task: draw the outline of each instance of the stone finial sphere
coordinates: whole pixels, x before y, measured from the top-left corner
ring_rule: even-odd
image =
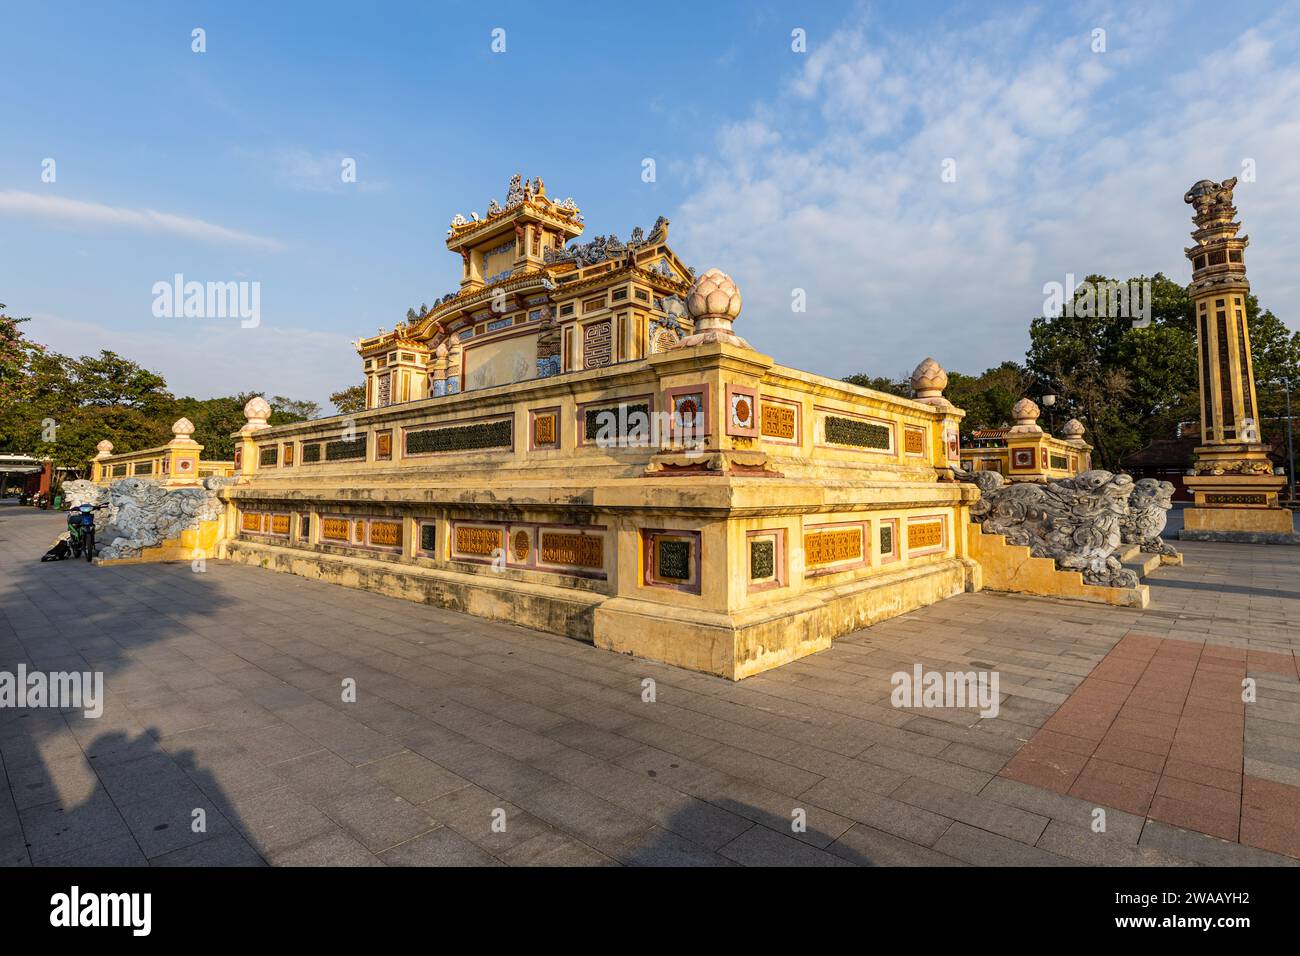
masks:
[[[1040,417],[1041,411],[1038,405],[1029,398],[1022,398],[1013,406],[1012,413],[1013,417],[1019,422],[1028,423],[1035,421]]]
[[[697,278],[687,294],[687,309],[693,319],[713,317],[735,320],[740,313],[742,302],[741,296],[735,282],[726,274],[716,268],[711,268]]]
[[[911,384],[917,393],[932,391],[942,391],[948,383],[948,375],[939,363],[931,357],[926,357],[914,370],[911,377]]]
[[[255,396],[246,403],[243,411],[246,419],[250,421],[264,421],[269,418],[271,412],[271,408],[268,402],[262,396]]]

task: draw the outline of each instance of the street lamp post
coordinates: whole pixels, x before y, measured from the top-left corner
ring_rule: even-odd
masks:
[[[1282,384],[1284,391],[1286,415],[1287,448],[1289,488],[1289,498],[1293,503],[1296,497],[1295,480],[1295,462],[1293,442],[1293,427],[1290,395],[1289,380],[1283,379]]]
[[[1055,434],[1054,427],[1054,417],[1053,410],[1056,403],[1057,396],[1054,394],[1046,394],[1042,396],[1042,403],[1047,408],[1049,417],[1049,434]]]

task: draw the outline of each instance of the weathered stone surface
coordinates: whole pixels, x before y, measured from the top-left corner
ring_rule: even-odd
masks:
[[[1138,544],[1143,552],[1177,556],[1177,551],[1163,540],[1161,536],[1166,525],[1169,511],[1172,507],[1172,496],[1175,489],[1171,482],[1144,477],[1134,484],[1128,500],[1128,507],[1120,522],[1122,543],[1127,545]]]
[[[198,528],[201,521],[217,520],[223,508],[214,491],[230,482],[227,478],[206,478],[202,487],[168,489],[156,482],[138,478],[124,478],[105,487],[82,479],[65,483],[64,492],[71,508],[82,504],[109,505],[105,510],[96,513],[95,529],[97,541],[107,542],[97,549],[97,556],[106,560],[138,556],[142,550],[179,537],[182,531]]]
[[[1137,587],[1137,574],[1123,567],[1114,553],[1121,543],[1121,519],[1126,515],[1134,481],[1129,477],[1096,468],[1069,479],[1043,483],[1027,482],[1007,483],[1001,474],[990,470],[959,475],[979,486],[982,498],[971,507],[971,519],[990,532],[1003,535],[1010,543],[1030,547],[1032,556],[1053,558],[1059,568],[1080,571],[1086,583],[1105,586]]]

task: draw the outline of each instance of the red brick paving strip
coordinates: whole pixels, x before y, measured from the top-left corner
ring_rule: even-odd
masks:
[[[1244,775],[1245,705],[1241,698],[1241,683],[1250,669],[1300,679],[1297,654],[1260,651],[1130,633],[1123,638],[1003,769],[999,775],[1187,829],[1300,858],[1300,787]]]

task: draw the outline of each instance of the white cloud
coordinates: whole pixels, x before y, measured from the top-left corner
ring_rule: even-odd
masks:
[[[276,240],[231,229],[192,217],[146,209],[131,209],[48,194],[44,195],[25,191],[0,191],[0,215],[39,219],[78,226],[136,229],[180,236],[197,240],[235,243],[275,251],[283,248],[283,244]]]
[[[1300,80],[1295,33],[1282,15],[1266,28],[1223,34],[1220,46],[1184,68],[1149,11],[1132,25],[1106,17],[1109,53],[1092,53],[1090,28],[1052,36],[1028,14],[989,19],[971,28],[945,29],[928,22],[924,36],[892,36],[852,23],[811,51],[783,97],[718,130],[712,152],[687,164],[692,188],[676,216],[675,245],[700,269],[716,266],[734,275],[746,300],[737,331],[777,360],[828,374],[905,374],[928,353],[949,367],[974,373],[1008,358],[1023,359],[1029,320],[1043,310],[1043,283],[1100,271],[1120,278],[1159,271],[1186,282],[1190,268],[1181,253],[1193,225],[1181,195],[1196,179],[1238,176],[1246,156],[1258,163],[1259,181],[1238,186],[1252,285],[1264,304],[1285,318],[1300,314],[1300,282],[1289,265],[1300,251],[1295,230],[1300,179],[1288,173],[1300,147]],[[807,313],[790,311],[795,287],[807,290]],[[956,160],[957,182],[941,181],[941,163]]]

